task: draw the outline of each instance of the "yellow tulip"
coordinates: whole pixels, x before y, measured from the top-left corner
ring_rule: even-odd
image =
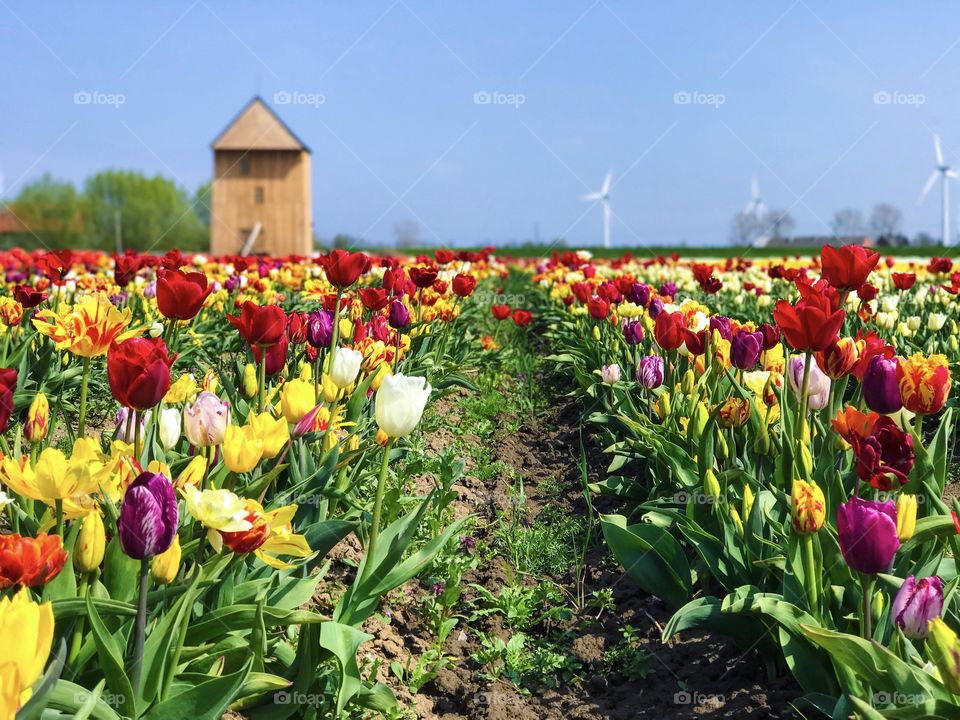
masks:
[[[164,397],[163,402],[167,404],[176,404],[185,402],[192,399],[197,393],[197,384],[193,375],[188,373],[183,373],[171,386]]]
[[[378,391],[385,378],[392,374],[391,368],[389,364],[383,361],[377,368],[370,385],[370,389],[375,392]]]
[[[247,363],[243,369],[242,385],[244,396],[249,399],[254,397],[258,393],[259,387],[259,383],[257,375],[257,369],[253,363]]]
[[[917,512],[918,505],[916,496],[911,494],[903,493],[897,498],[897,535],[899,540],[903,542],[910,539],[913,535],[916,528]]]
[[[795,531],[800,534],[810,534],[815,533],[821,529],[825,521],[825,498],[823,492],[815,482],[806,482],[802,480],[794,480],[792,488],[792,520]]]
[[[171,583],[176,577],[179,571],[182,553],[178,535],[174,535],[173,541],[166,551],[154,557],[151,563],[151,577],[157,583],[166,585]]]
[[[66,350],[75,355],[87,358],[105,355],[112,344],[137,335],[143,329],[127,330],[132,314],[129,308],[121,311],[116,308],[104,292],[85,297],[72,307],[64,306],[58,310],[39,310],[32,322],[38,331],[53,340],[58,350]]]
[[[957,635],[941,618],[937,617],[930,621],[928,625],[928,638],[926,643],[927,653],[939,671],[940,677],[949,690],[955,694],[960,693],[960,642]]]
[[[110,472],[110,466],[105,461],[94,438],[81,438],[76,440],[69,461],[61,450],[47,447],[40,455],[34,468],[30,468],[29,463],[24,461],[18,462],[10,457],[4,458],[0,478],[20,495],[52,505],[57,501],[98,492],[100,482]]]
[[[742,513],[743,519],[748,520],[754,503],[755,497],[750,485],[745,484],[744,487],[742,502]]]
[[[268,413],[254,414],[249,415],[248,422],[254,429],[262,444],[263,459],[272,459],[278,455],[290,439],[289,425],[284,417],[274,418]]]
[[[324,401],[331,404],[337,401],[341,393],[340,389],[333,381],[329,374],[323,373],[321,381],[321,390]]]
[[[38,443],[46,438],[49,426],[50,414],[49,402],[43,392],[38,392],[31,403],[28,412],[27,421],[24,426],[24,434],[31,443]]]
[[[223,461],[231,471],[238,473],[248,472],[254,469],[260,461],[263,455],[263,442],[259,436],[255,427],[249,424],[242,427],[234,425],[229,425],[226,430],[223,446]]]
[[[82,572],[91,572],[97,569],[103,561],[106,542],[104,524],[100,512],[94,511],[87,514],[83,519],[74,551],[74,566]]]
[[[207,466],[207,459],[201,455],[196,455],[184,469],[177,478],[175,484],[176,488],[182,488],[187,485],[197,486],[201,485]]]
[[[293,424],[298,423],[317,404],[312,384],[302,379],[293,379],[284,384],[280,394],[281,410],[287,422]]]
[[[39,604],[33,601],[29,590],[22,588],[17,594],[0,600],[0,634],[5,644],[3,656],[0,660],[0,683],[2,687],[0,706],[6,706],[15,693],[21,701],[27,699],[31,688],[41,675],[51,650],[54,630],[54,616],[50,602]],[[3,716],[12,718],[12,714]]]

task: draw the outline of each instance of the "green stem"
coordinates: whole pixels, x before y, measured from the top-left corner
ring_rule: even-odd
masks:
[[[78,436],[82,438],[85,434],[87,402],[89,378],[90,358],[85,356],[82,361],[82,372],[80,401],[78,425]]]
[[[377,486],[374,506],[367,551],[367,562],[365,569],[364,576],[368,576],[375,561],[375,552],[378,540],[386,481],[389,467],[389,458],[395,439],[389,437],[384,448],[383,458]]]
[[[63,500],[59,498],[55,500],[56,529],[61,539],[64,537],[64,523]]]
[[[267,351],[265,347],[260,347],[260,362],[258,366],[258,410],[261,414],[264,410],[265,402],[266,370],[266,353]]]
[[[875,576],[863,573],[861,576],[862,598],[861,609],[861,632],[864,638],[868,641],[872,639],[873,632],[872,623],[872,602],[873,588],[875,581]]]
[[[135,628],[134,662],[132,686],[135,692],[139,692],[143,661],[145,638],[149,573],[150,561],[146,558],[142,558],[140,566],[140,577],[138,607]]]
[[[71,643],[71,647],[67,664],[71,665],[75,662],[81,650],[84,631],[84,616],[81,614],[78,618],[74,627]],[[80,578],[79,589],[79,597],[83,599],[87,596],[88,583],[92,582],[92,574],[85,574]]]
[[[814,534],[809,533],[802,536],[802,540],[804,547],[804,552],[806,583],[806,587],[809,609],[811,613],[814,617],[819,617],[819,598],[817,576],[817,570],[815,561],[814,544]]]
[[[341,302],[343,292],[342,288],[338,288],[335,304],[330,349],[330,353],[328,361],[328,367],[332,370],[335,354],[339,340],[339,326]]]

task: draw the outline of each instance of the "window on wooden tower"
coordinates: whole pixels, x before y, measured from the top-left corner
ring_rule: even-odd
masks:
[[[257,186],[255,189],[255,204],[264,204],[264,188],[261,186]]]
[[[240,161],[240,169],[241,175],[246,176],[250,175],[250,162],[248,156],[243,156]]]

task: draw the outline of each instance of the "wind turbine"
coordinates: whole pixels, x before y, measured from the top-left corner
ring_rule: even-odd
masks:
[[[940,139],[938,135],[934,135],[934,141],[937,166],[928,179],[918,200],[919,205],[933,187],[939,175],[941,183],[941,204],[942,241],[945,245],[951,242],[949,219],[949,194],[948,190],[949,184],[949,179],[956,179],[960,176],[944,162]]]
[[[587,194],[582,196],[581,200],[593,202],[600,201],[603,211],[603,248],[610,248],[610,227],[612,212],[609,200],[609,192],[612,180],[612,171],[607,172],[600,191]]]
[[[743,215],[753,215],[759,225],[762,221],[767,209],[760,197],[758,179],[754,177],[751,182],[751,199],[744,208]]]

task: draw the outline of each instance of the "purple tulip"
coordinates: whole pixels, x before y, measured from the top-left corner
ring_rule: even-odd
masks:
[[[837,527],[839,543],[843,557],[850,568],[861,573],[874,574],[887,571],[900,544],[897,534],[896,521],[896,506],[892,500],[884,502],[865,500],[855,496],[846,503],[840,504],[837,513]]]
[[[395,329],[404,329],[410,322],[410,314],[405,304],[401,301],[396,299],[392,301],[389,310],[389,325]]]
[[[653,298],[650,302],[648,312],[651,318],[654,319],[659,315],[663,308],[663,302],[658,298]]]
[[[728,341],[732,340],[732,331],[730,318],[723,316],[712,316],[709,321],[709,326],[712,337],[713,331],[717,331],[722,338]]]
[[[636,345],[642,342],[645,336],[641,321],[627,321],[623,326],[623,334],[626,342],[630,345]]]
[[[762,345],[764,351],[769,350],[776,346],[780,343],[781,335],[778,327],[769,323],[762,323],[758,329],[764,339]]]
[[[224,285],[225,289],[229,292],[233,292],[240,287],[241,281],[239,276],[234,275],[227,278]]]
[[[669,281],[662,284],[659,289],[659,294],[663,296],[670,296],[671,298],[675,296],[677,291],[677,287],[675,283]]]
[[[650,299],[651,293],[651,289],[648,285],[641,283],[633,283],[627,296],[628,300],[633,303],[642,306],[646,306]]]
[[[664,361],[662,357],[657,355],[651,355],[642,357],[636,372],[636,377],[638,382],[646,389],[653,389],[658,387],[663,383],[664,377]]]
[[[161,474],[146,472],[139,475],[126,490],[117,524],[120,546],[125,554],[136,559],[146,559],[166,551],[172,543],[177,531],[179,516],[176,496],[170,481]]]
[[[332,338],[333,330],[333,314],[325,310],[319,310],[311,312],[307,319],[307,341],[313,348],[325,348],[329,346]]]
[[[747,370],[751,369],[758,363],[763,344],[763,335],[759,332],[745,332],[741,331],[731,340],[730,356],[731,364],[738,369]]]
[[[876,355],[870,361],[862,381],[863,397],[868,407],[875,412],[882,414],[894,413],[900,410],[902,406],[902,400],[897,377],[898,359]]]
[[[907,637],[914,639],[926,638],[928,633],[927,628],[930,621],[940,616],[944,598],[942,580],[936,576],[922,578],[917,582],[912,574],[904,580],[892,604],[891,612],[894,622]]]

